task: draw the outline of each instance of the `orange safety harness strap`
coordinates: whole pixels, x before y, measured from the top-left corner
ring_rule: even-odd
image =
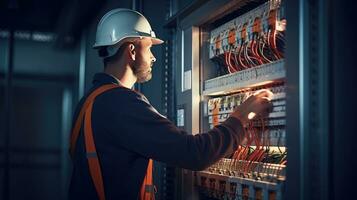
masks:
[[[153,160],[151,159],[149,159],[148,167],[147,168],[147,172],[142,185],[141,187],[140,196],[140,200],[154,200],[155,198],[156,189],[154,185],[153,184],[153,179],[152,175],[153,169]]]
[[[89,95],[83,105],[77,118],[73,128],[72,131],[70,141],[70,153],[72,156],[73,158],[76,142],[80,133],[80,129],[83,122],[84,114],[90,103],[91,102],[100,94],[106,91],[114,88],[121,87],[121,86],[113,84],[106,84],[108,85],[104,85],[98,88]]]
[[[104,92],[114,88],[122,87],[123,86],[112,84],[108,84],[100,87],[95,90],[88,96],[83,105],[81,109],[75,124],[72,130],[71,136],[70,147],[70,152],[73,158],[74,153],[75,145],[79,135],[81,126],[84,118],[84,135],[86,154],[88,162],[90,174],[92,179],[99,198],[101,200],[105,200],[105,196],[103,180],[100,164],[97,154],[95,145],[93,135],[91,120],[91,115],[93,107],[94,99],[99,95]],[[155,189],[153,183],[152,172],[153,166],[153,162],[150,158],[148,165],[146,175],[143,182],[140,193],[140,200],[154,200],[154,195]]]

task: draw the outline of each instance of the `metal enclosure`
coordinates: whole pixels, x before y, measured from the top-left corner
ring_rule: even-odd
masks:
[[[280,67],[284,71],[273,79],[283,78],[286,87],[285,146],[289,149],[288,158],[289,163],[285,173],[287,178],[279,195],[274,198],[267,195],[262,199],[326,199],[331,192],[328,173],[330,169],[328,152],[329,138],[323,135],[330,135],[328,114],[330,113],[328,97],[330,93],[328,81],[331,76],[328,57],[329,35],[324,35],[329,27],[328,21],[324,17],[330,8],[328,3],[321,1],[282,1],[281,7],[287,20],[285,58]],[[207,118],[207,104],[210,98],[210,91],[205,88],[208,80],[220,76],[209,58],[210,44],[210,31],[234,18],[242,15],[263,4],[268,1],[247,1],[243,0],[229,1],[196,1],[168,20],[167,28],[174,30],[173,43],[173,66],[176,70],[176,87],[177,99],[176,114],[178,125],[193,134],[201,133],[209,130],[209,124]],[[203,199],[198,188],[198,173],[183,169],[180,174],[181,178],[177,181],[180,189],[177,199]],[[237,199],[246,198],[237,196]],[[217,195],[214,199],[220,199]],[[256,195],[253,199],[259,199]]]

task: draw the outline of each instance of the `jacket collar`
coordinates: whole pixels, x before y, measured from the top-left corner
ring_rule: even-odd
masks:
[[[93,82],[92,80],[93,85],[97,85],[112,84],[116,84],[120,85],[120,84],[119,80],[112,76],[108,74],[104,73],[98,73],[94,75]]]

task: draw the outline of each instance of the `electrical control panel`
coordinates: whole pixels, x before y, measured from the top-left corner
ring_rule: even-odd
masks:
[[[266,118],[254,118],[244,128],[244,139],[233,154],[219,161],[209,168],[202,171],[196,172],[195,183],[202,198],[213,199],[260,199],[264,200],[283,199],[284,185],[286,178],[287,155],[286,140],[286,88],[285,84],[286,70],[284,59],[285,37],[286,20],[284,14],[284,6],[280,0],[266,1],[210,30],[208,36],[209,44],[201,48],[209,48],[205,52],[209,55],[205,57],[210,61],[202,62],[215,66],[208,69],[205,65],[201,65],[202,70],[210,70],[209,76],[203,75],[201,98],[202,102],[201,123],[201,131],[210,129],[226,120],[234,110],[252,94],[261,89],[267,89],[273,92],[273,108]],[[233,12],[242,12],[240,9]]]

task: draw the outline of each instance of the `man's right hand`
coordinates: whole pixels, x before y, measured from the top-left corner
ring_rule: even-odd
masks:
[[[261,118],[267,117],[270,112],[272,111],[272,107],[273,107],[272,103],[270,102],[273,96],[272,92],[266,89],[264,89],[256,92],[248,98],[241,104],[239,105],[231,115],[232,116],[238,118],[241,122],[243,126],[247,124],[250,120],[258,117]]]

